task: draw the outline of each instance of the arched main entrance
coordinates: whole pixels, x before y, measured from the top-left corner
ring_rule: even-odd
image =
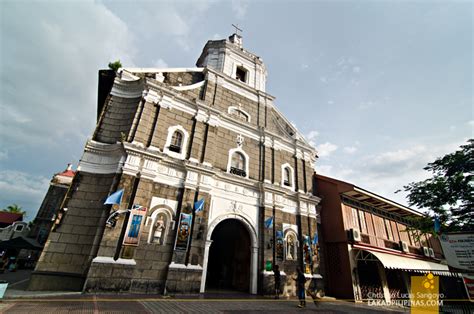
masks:
[[[242,222],[236,219],[225,219],[216,226],[212,233],[211,238],[212,244],[210,245],[208,258],[206,282],[206,290],[235,290],[249,292],[251,268],[251,240],[249,232]]]

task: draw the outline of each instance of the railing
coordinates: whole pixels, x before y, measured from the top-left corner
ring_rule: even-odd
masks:
[[[244,177],[246,177],[246,172],[245,170],[233,167],[230,168],[230,173],[236,175]]]
[[[181,148],[180,146],[172,145],[172,143],[169,147],[169,150],[173,152],[179,153],[181,152]]]

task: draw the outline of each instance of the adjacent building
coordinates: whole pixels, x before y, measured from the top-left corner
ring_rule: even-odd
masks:
[[[15,238],[25,236],[28,234],[29,230],[28,223],[23,222],[23,213],[13,213],[5,211],[0,211],[0,241],[6,241]]]
[[[75,173],[72,169],[72,165],[68,164],[67,168],[63,171],[54,175],[50,183],[47,193],[44,198],[32,225],[29,237],[35,239],[39,244],[43,245],[46,241],[50,232],[54,222],[68,190],[72,182]]]
[[[267,70],[261,58],[243,48],[241,35],[234,34],[227,39],[208,41],[194,68],[123,68],[114,76],[101,70],[99,85],[99,108],[102,108],[95,131],[87,143],[75,175],[30,282],[30,289],[47,290],[124,291],[142,293],[189,293],[228,289],[257,293],[270,293],[273,289],[272,265],[279,264],[283,277],[284,294],[294,294],[295,285],[291,278],[298,266],[304,269],[308,277],[321,278],[317,246],[317,206],[321,199],[313,194],[313,173],[316,151],[281,113],[274,103],[275,98],[266,91]],[[107,196],[122,189],[124,193],[120,205],[104,205]]]
[[[321,230],[323,242],[322,253],[324,261],[326,293],[335,297],[360,301],[371,299],[382,299],[386,301],[406,297],[410,291],[410,276],[430,273],[440,276],[440,292],[452,299],[463,297],[463,287],[456,273],[451,273],[445,262],[439,240],[431,235],[423,234],[416,230],[406,231],[413,221],[409,218],[421,216],[419,212],[347,182],[316,174],[317,195],[322,198],[321,205]]]

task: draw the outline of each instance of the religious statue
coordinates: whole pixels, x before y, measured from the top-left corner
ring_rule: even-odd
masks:
[[[162,242],[162,238],[165,230],[165,222],[163,216],[164,215],[159,215],[159,216],[156,222],[155,221],[154,232],[154,236],[153,234],[154,239],[153,242],[160,243]]]
[[[295,255],[295,244],[293,236],[289,235],[287,241],[287,258],[288,260],[292,260],[294,259],[293,255]]]

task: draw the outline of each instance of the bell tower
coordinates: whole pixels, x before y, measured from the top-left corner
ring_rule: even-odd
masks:
[[[256,55],[248,51],[243,48],[243,38],[238,32],[236,27],[236,32],[226,39],[220,40],[211,40],[207,42],[196,64],[199,67],[206,67],[222,73],[234,79],[255,89],[265,92],[265,88],[267,73],[265,66],[262,59]]]

